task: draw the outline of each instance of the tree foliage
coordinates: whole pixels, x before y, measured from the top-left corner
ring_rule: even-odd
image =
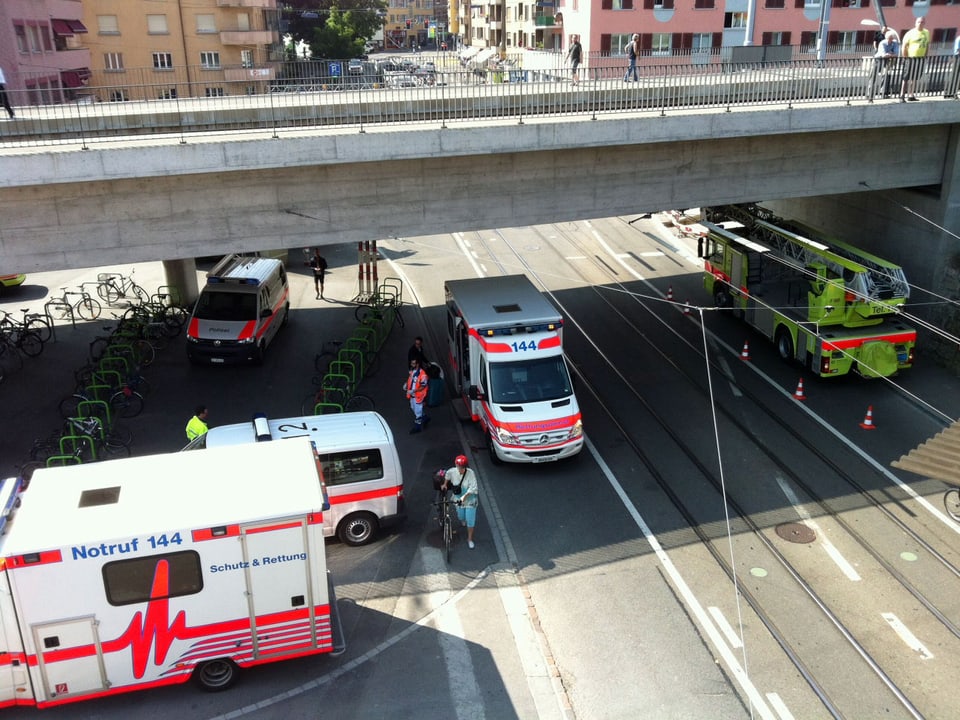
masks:
[[[365,41],[372,37],[382,25],[382,15],[386,12],[387,0],[289,0],[282,4],[282,16],[286,33],[290,34],[294,42],[304,41],[309,45],[313,58],[350,58],[362,54]]]

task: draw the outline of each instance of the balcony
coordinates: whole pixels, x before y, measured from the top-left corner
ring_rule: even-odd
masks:
[[[538,27],[552,27],[556,25],[555,16],[551,14],[552,15],[543,15],[535,17],[535,25]]]
[[[249,30],[243,31],[238,30],[234,31],[224,31],[220,32],[220,40],[222,44],[227,45],[258,46],[268,45],[279,41],[279,34],[277,31],[265,30]]]
[[[276,0],[217,0],[217,5],[220,7],[236,7],[259,8],[263,8],[276,9]]]

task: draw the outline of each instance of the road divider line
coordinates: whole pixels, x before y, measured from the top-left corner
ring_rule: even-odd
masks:
[[[899,619],[894,613],[881,613],[883,618],[909,648],[917,653],[921,659],[926,660],[933,659],[934,656],[926,647]]]

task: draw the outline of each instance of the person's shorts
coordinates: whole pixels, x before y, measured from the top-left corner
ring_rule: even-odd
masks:
[[[457,507],[457,516],[461,523],[465,523],[470,528],[476,527],[475,526],[477,511],[477,507]]]
[[[905,58],[906,64],[904,71],[904,76],[906,80],[918,80],[922,75],[924,70],[925,58],[923,57],[915,57],[913,58]]]

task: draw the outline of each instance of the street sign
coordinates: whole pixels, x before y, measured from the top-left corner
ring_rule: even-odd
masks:
[[[338,62],[330,62],[329,65],[329,72],[332,77],[341,77],[341,64]]]

